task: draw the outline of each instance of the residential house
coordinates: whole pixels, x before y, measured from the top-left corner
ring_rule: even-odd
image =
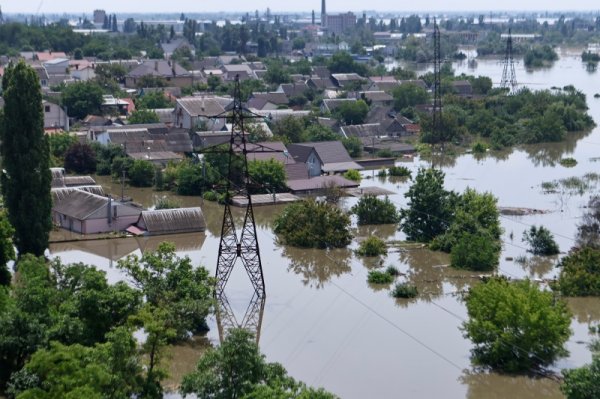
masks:
[[[321,106],[321,111],[324,113],[331,113],[335,111],[340,105],[346,102],[355,102],[357,98],[336,98],[334,99],[324,99]]]
[[[473,91],[471,83],[467,80],[458,80],[452,82],[452,86],[455,93],[460,96],[469,96],[473,95]]]
[[[185,49],[189,50],[192,55],[195,55],[195,49],[189,42],[186,38],[174,38],[166,42],[161,43],[161,47],[164,53],[165,59],[170,59],[174,52],[179,49]]]
[[[123,99],[116,98],[111,95],[103,95],[103,102],[101,108],[104,114],[113,115],[127,115],[130,104],[129,102]]]
[[[274,110],[280,107],[287,107],[289,100],[288,96],[283,92],[269,92],[267,93],[253,93],[247,103],[247,107],[262,110]]]
[[[192,208],[184,208],[157,210],[142,211],[139,215],[136,224],[127,229],[128,232],[137,235],[155,235],[174,234],[196,232],[202,232],[206,230],[206,223],[202,211],[200,207],[194,207]]]
[[[226,81],[234,81],[238,76],[240,81],[250,79],[256,79],[256,76],[250,66],[246,64],[226,64],[221,67],[223,74],[222,78]]]
[[[52,218],[55,224],[61,227],[74,232],[82,234],[91,234],[104,233],[116,231],[122,231],[138,220],[142,210],[130,204],[112,200],[112,198],[94,194],[78,189],[73,190],[57,190],[53,193],[54,197],[54,201],[52,211]]]
[[[356,87],[362,85],[363,82],[366,82],[366,79],[355,73],[341,73],[337,74],[332,74],[331,77],[333,81],[337,86],[341,88]]]
[[[70,73],[69,66],[69,58],[55,58],[50,60],[49,60],[42,63],[46,70],[49,75],[64,75]]]
[[[226,118],[224,117],[225,109],[221,100],[214,97],[186,97],[178,99],[173,113],[173,126],[190,130],[221,130],[225,127]]]
[[[131,70],[125,77],[125,87],[132,88],[138,87],[138,82],[142,77],[151,76],[155,78],[160,78],[164,80],[168,86],[186,87],[193,84],[193,75],[183,68],[176,61],[158,60],[147,60],[142,64]]]
[[[350,169],[361,170],[364,168],[353,161],[346,149],[340,141],[326,141],[322,142],[315,142],[290,144],[286,147],[296,163],[306,163],[309,176],[318,176],[324,173],[329,174],[342,173]]]
[[[400,82],[393,76],[373,76],[368,79],[371,83],[368,90],[381,90],[386,92],[390,92],[400,85]]]
[[[314,76],[306,81],[308,87],[317,90],[334,90],[338,88],[336,84],[329,76],[324,78]]]
[[[285,93],[286,96],[291,99],[291,98],[296,97],[305,96],[307,91],[311,90],[306,83],[302,81],[291,83],[285,84],[281,84],[277,91]]]
[[[342,135],[346,138],[354,137],[361,138],[366,137],[371,138],[378,137],[382,135],[381,126],[379,123],[371,123],[373,124],[350,125],[340,127],[340,131]]]
[[[50,79],[48,73],[46,69],[43,65],[39,64],[35,64],[31,66],[35,71],[39,78],[40,84],[43,90],[48,88]]]
[[[43,100],[42,103],[44,119],[44,129],[48,129],[69,131],[69,119],[67,113],[65,109],[58,105],[45,100]]]
[[[80,63],[71,64],[70,62],[70,72],[72,77],[77,80],[82,81],[87,81],[96,78],[95,68],[90,64],[88,65]]]
[[[365,121],[369,124],[373,124],[377,123],[380,124],[380,131],[382,136],[407,136],[417,134],[421,128],[409,119],[399,114],[390,106],[373,106],[370,110]]]
[[[366,101],[370,104],[377,105],[391,105],[394,99],[392,96],[384,91],[365,91],[357,93],[357,97]]]

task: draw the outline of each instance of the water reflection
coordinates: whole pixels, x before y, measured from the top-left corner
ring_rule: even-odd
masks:
[[[546,277],[552,270],[556,265],[558,261],[558,256],[531,256],[533,257],[519,259],[515,262],[525,271],[528,272],[528,276],[531,278],[538,278],[540,279]]]
[[[356,227],[356,232],[355,236],[360,242],[362,238],[367,238],[371,236],[375,236],[383,240],[388,240],[395,236],[397,229],[397,225],[393,224],[384,224],[380,225],[364,225]]]
[[[592,132],[591,131],[575,132],[568,133],[564,141],[555,143],[546,143],[527,145],[522,146],[522,149],[527,153],[528,157],[532,162],[534,166],[553,167],[567,154],[571,154],[574,152],[579,140],[589,135]]]
[[[591,326],[600,321],[600,297],[572,297],[566,299],[569,305],[569,308],[578,322]]]
[[[325,283],[333,278],[352,271],[349,262],[352,256],[351,250],[347,249],[338,249],[326,250],[298,248],[290,246],[282,246],[282,255],[290,260],[288,270],[301,275],[303,284],[319,289],[324,287]]]
[[[470,399],[478,399],[482,398],[491,399],[520,398],[518,399],[536,399],[540,398],[553,399],[563,399],[564,397],[560,391],[558,382],[547,378],[539,378],[528,376],[516,376],[504,375],[493,373],[474,373],[468,372],[459,378],[461,383],[467,385],[468,389],[466,397]]]
[[[242,328],[252,333],[256,338],[256,343],[259,343],[265,303],[265,295],[259,296],[255,291],[240,322],[231,306],[225,291],[217,297],[216,318],[220,341],[222,344],[231,329],[236,328]]]

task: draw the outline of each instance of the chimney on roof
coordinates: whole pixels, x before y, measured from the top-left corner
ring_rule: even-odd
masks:
[[[158,72],[158,68],[159,62],[158,60],[155,60],[155,71]]]

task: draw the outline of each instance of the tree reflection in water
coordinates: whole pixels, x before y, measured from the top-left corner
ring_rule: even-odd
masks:
[[[552,379],[533,376],[518,376],[504,375],[493,373],[480,373],[468,371],[459,378],[461,383],[468,386],[466,398],[471,399],[478,399],[482,398],[491,399],[520,398],[518,399],[536,399],[540,398],[555,399],[564,399],[559,387],[560,383]]]
[[[528,276],[531,278],[544,278],[553,277],[549,275],[556,265],[558,261],[558,256],[533,256],[531,257],[527,257],[517,258],[516,263],[521,266],[524,271],[528,272]]]
[[[282,246],[282,255],[290,260],[288,270],[300,275],[304,284],[319,289],[324,287],[325,283],[333,278],[352,271],[349,262],[352,256],[352,251],[348,249],[334,249],[328,250],[300,248],[289,246]]]

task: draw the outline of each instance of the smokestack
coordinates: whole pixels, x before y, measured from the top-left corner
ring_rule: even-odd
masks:
[[[321,11],[321,25],[322,27],[326,27],[326,0],[322,0]]]
[[[159,62],[157,59],[155,62],[155,71],[158,72],[158,68]]]

